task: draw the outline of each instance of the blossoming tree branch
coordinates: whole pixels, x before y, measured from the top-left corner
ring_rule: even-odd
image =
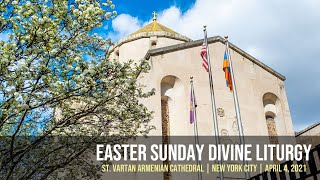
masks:
[[[115,136],[108,143],[121,143],[140,134],[146,135],[152,127],[148,124],[152,115],[145,106],[140,103],[140,99],[151,96],[154,91],[144,92],[141,85],[137,81],[139,75],[148,71],[149,67],[148,62],[141,60],[140,64],[123,63],[105,57],[112,40],[103,38],[92,32],[97,28],[101,27],[103,22],[116,16],[113,3],[109,0],[77,0],[73,1],[61,0],[0,0],[0,33],[8,35],[8,40],[0,40],[0,136],[0,179],[55,179],[59,171],[64,173],[65,179],[80,177],[88,179],[99,177],[99,167],[90,162],[85,157],[90,146],[102,136]]]

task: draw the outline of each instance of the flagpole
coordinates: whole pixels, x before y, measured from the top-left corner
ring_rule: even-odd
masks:
[[[230,72],[232,79],[232,88],[234,101],[236,114],[238,127],[240,139],[240,142],[243,146],[245,143],[245,142],[243,130],[242,122],[241,118],[239,105],[237,92],[236,87],[236,86],[233,69],[232,62],[230,54],[229,47],[228,36],[225,36],[226,41],[227,53],[227,58],[229,62],[230,68]],[[250,176],[249,172],[245,172],[245,176],[247,180],[248,178],[249,180]],[[247,164],[247,161],[244,160],[244,163]]]
[[[208,46],[207,37],[207,33],[206,26],[204,26],[204,32],[206,48],[206,53],[208,64],[208,71],[210,88],[211,100],[212,112],[213,120],[214,132],[215,140],[217,147],[220,143],[219,136],[219,132],[218,125],[216,107],[214,95],[213,80],[212,73],[210,56]],[[220,170],[219,175],[220,180],[222,180],[224,179],[223,172],[221,171]],[[222,164],[222,162],[220,161],[218,161],[221,166]]]
[[[195,144],[199,144],[198,129],[197,124],[197,120],[196,107],[195,96],[193,84],[193,77],[190,77],[191,90],[192,96],[193,97],[192,100],[193,115],[194,119],[194,128],[195,140]],[[198,180],[202,180],[202,175],[201,171],[198,171]],[[197,161],[197,165],[201,165],[201,161],[200,161],[197,153],[196,154]]]

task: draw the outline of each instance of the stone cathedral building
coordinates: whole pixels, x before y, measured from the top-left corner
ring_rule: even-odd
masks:
[[[127,36],[120,40],[111,47],[109,51],[109,58],[118,60],[122,62],[130,60],[139,60],[144,58],[149,60],[151,67],[150,73],[140,76],[139,83],[146,85],[146,91],[155,88],[155,95],[145,100],[144,103],[150,110],[154,111],[154,118],[151,124],[155,126],[156,130],[152,131],[150,135],[193,135],[193,127],[189,122],[190,98],[190,77],[192,76],[194,80],[195,95],[197,102],[197,114],[199,135],[205,135],[210,136],[214,134],[211,107],[209,82],[207,73],[201,64],[202,60],[200,54],[201,47],[203,39],[197,40],[193,40],[174,31],[158,23],[155,16],[153,22]],[[232,58],[235,77],[239,99],[240,109],[243,125],[244,135],[275,136],[294,135],[293,125],[291,118],[284,83],[285,77],[255,58],[250,55],[234,44],[230,43],[230,53]],[[217,105],[219,132],[222,135],[238,135],[238,129],[236,121],[236,116],[234,108],[233,95],[226,86],[223,69],[222,69],[225,47],[225,39],[219,36],[208,37],[208,44],[212,65],[212,71],[214,82],[215,99]]]
[[[198,132],[200,136],[214,136],[208,73],[202,66],[202,60],[200,53],[203,39],[193,40],[174,31],[158,23],[154,14],[153,22],[127,36],[120,40],[111,47],[108,54],[109,58],[124,62],[132,60],[148,59],[152,69],[139,77],[139,83],[144,85],[146,91],[155,88],[155,95],[142,101],[154,114],[154,118],[150,123],[156,127],[149,135],[162,136],[162,143],[166,143],[174,136],[194,136],[194,126],[189,123],[190,97],[190,77],[193,77],[195,96],[197,103],[197,116]],[[264,143],[289,143],[282,140],[280,136],[295,136],[284,83],[286,78],[281,74],[244,51],[234,44],[229,43],[235,78],[244,134],[246,136],[269,136]],[[219,36],[208,37],[208,47],[210,54],[213,78],[219,134],[224,137],[238,136],[239,134],[234,105],[233,94],[226,85],[225,76],[223,69],[223,64],[225,47],[225,39]],[[190,174],[180,174],[168,173],[161,174],[135,173],[135,176],[127,176],[123,179],[185,179],[197,179],[196,173]],[[218,174],[206,175],[206,179],[216,179]],[[229,176],[229,179],[239,178],[238,174]],[[306,129],[306,132],[301,132],[298,136],[312,132]]]

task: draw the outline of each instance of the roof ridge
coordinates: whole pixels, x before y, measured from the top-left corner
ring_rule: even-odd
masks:
[[[304,133],[318,126],[319,124],[320,126],[320,122],[315,122],[317,123],[314,123],[309,126],[298,132],[297,131],[295,136],[297,136],[295,137],[299,136]]]
[[[148,59],[153,55],[157,55],[175,51],[183,49],[191,48],[192,47],[201,46],[203,43],[203,39],[199,39],[194,41],[182,43],[174,45],[167,46],[153,49],[150,49],[146,54],[144,58]],[[286,77],[260,61],[243,50],[236,46],[230,42],[229,47],[234,50],[254,63],[270,73],[277,77],[283,81],[285,81]],[[208,44],[219,42],[223,43],[226,41],[220,36],[216,36],[208,38]]]

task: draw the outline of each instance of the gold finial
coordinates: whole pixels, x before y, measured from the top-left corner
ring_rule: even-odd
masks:
[[[153,21],[156,21],[157,19],[157,15],[155,11],[154,10],[152,14],[153,16]]]
[[[228,39],[228,35],[225,35],[224,38],[227,39]]]

